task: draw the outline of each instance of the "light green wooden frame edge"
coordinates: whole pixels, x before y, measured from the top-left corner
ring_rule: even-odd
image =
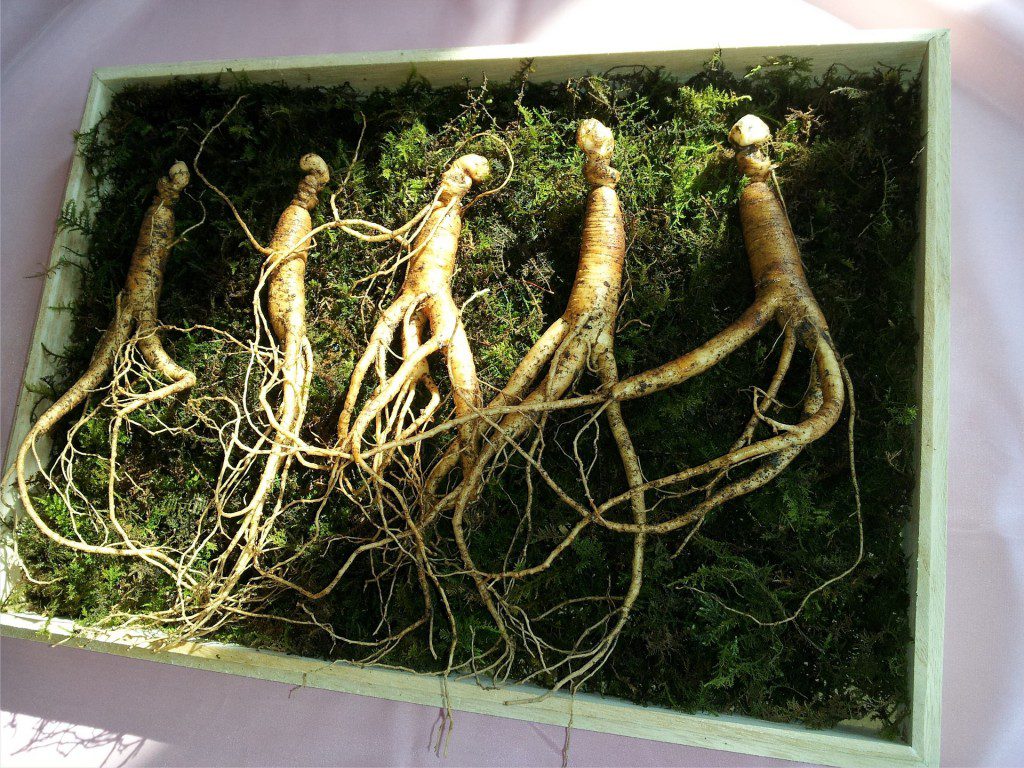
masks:
[[[852,768],[871,766],[938,766],[940,743],[941,677],[945,584],[946,455],[948,439],[949,274],[949,144],[950,98],[949,39],[947,30],[835,32],[829,36],[785,41],[736,40],[669,51],[565,51],[526,45],[402,52],[367,53],[107,68],[94,72],[82,122],[82,131],[95,127],[116,89],[133,81],[161,82],[176,76],[210,76],[230,69],[260,81],[311,82],[314,73],[349,79],[362,68],[361,88],[394,81],[396,68],[407,73],[412,66],[437,84],[458,81],[471,66],[494,77],[513,72],[523,59],[537,59],[538,79],[577,75],[582,57],[596,69],[616,59],[694,70],[718,47],[731,64],[755,62],[766,55],[789,54],[870,67],[878,61],[922,67],[923,111],[927,131],[923,150],[917,309],[921,330],[919,393],[922,413],[918,438],[919,475],[911,549],[912,616],[915,640],[911,656],[913,708],[907,746],[856,733],[821,731],[739,717],[681,713],[587,695],[575,697],[572,722],[576,728],[701,747]],[[388,670],[363,668],[216,643],[197,643],[156,652],[146,646],[155,636],[116,632],[86,634],[70,620],[0,612],[0,633],[7,636],[67,644],[135,658],[433,706],[443,702],[438,678]],[[568,723],[570,698],[562,693],[525,707],[505,704],[517,689],[489,692],[469,682],[448,681],[451,705],[456,710],[559,725]],[[59,349],[70,330],[69,321],[49,308],[77,289],[69,270],[56,270],[47,279],[23,381],[37,382],[46,371],[42,345]],[[30,423],[35,396],[21,388],[6,459],[9,464]],[[65,200],[84,204],[89,178],[81,158],[73,159]],[[0,594],[7,595],[11,575],[21,567],[7,544],[0,563]],[[75,233],[57,234],[50,266],[83,243]],[[3,488],[5,510],[17,502],[11,484]]]
[[[922,97],[926,131],[922,165],[919,216],[921,234],[918,247],[917,309],[921,335],[918,390],[921,411],[917,447],[918,484],[911,538],[915,546],[911,563],[913,649],[911,666],[912,708],[909,739],[927,765],[939,765],[946,570],[947,465],[948,443],[950,312],[950,107],[951,92],[949,32],[943,29],[929,39],[922,74]]]

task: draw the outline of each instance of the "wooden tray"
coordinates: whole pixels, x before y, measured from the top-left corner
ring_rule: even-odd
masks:
[[[90,131],[109,107],[113,95],[127,85],[163,83],[176,76],[213,77],[226,71],[243,72],[254,82],[277,81],[299,86],[348,83],[360,90],[401,84],[413,69],[435,85],[511,78],[524,59],[534,59],[534,81],[559,80],[624,64],[662,67],[681,78],[697,73],[718,48],[725,67],[741,73],[767,56],[789,55],[808,59],[818,74],[835,62],[866,70],[880,63],[921,73],[924,134],[921,166],[920,235],[917,249],[915,311],[920,334],[918,392],[920,411],[916,444],[917,482],[913,520],[908,536],[913,643],[908,650],[912,689],[912,710],[904,744],[884,740],[867,724],[850,723],[828,731],[715,714],[687,714],[591,695],[575,696],[572,727],[689,745],[838,766],[930,766],[938,764],[946,549],[946,461],[948,434],[950,69],[948,33],[944,30],[880,32],[845,31],[826,38],[778,41],[697,41],[678,50],[589,52],[512,46],[221,61],[99,69],[94,73],[81,128]],[[4,635],[77,645],[86,648],[172,664],[434,706],[442,705],[442,681],[436,677],[329,662],[211,642],[192,643],[157,652],[148,647],[156,635],[136,632],[84,630],[68,619],[9,612],[0,614],[0,629]],[[56,309],[78,295],[78,270],[56,269],[47,278],[24,376],[26,386],[52,373],[57,361],[43,349],[61,351],[72,331],[70,314]],[[563,692],[526,706],[513,703],[536,689],[485,690],[470,682],[447,681],[450,705],[457,710],[560,725],[568,723],[570,698]],[[19,397],[7,456],[9,463],[29,427],[37,397],[23,388]],[[85,164],[78,158],[72,163],[65,199],[82,207],[91,183]],[[0,553],[0,597],[6,597],[22,572],[8,540]],[[80,234],[66,231],[57,235],[50,264],[85,248]],[[11,484],[2,489],[6,514],[17,507],[17,492]],[[39,441],[40,455],[47,455],[50,446]]]

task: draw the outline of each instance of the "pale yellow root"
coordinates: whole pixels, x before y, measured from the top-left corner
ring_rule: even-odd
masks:
[[[254,562],[270,534],[275,514],[266,517],[265,512],[276,484],[283,486],[288,467],[298,448],[296,438],[302,429],[312,372],[312,353],[306,335],[305,269],[308,249],[303,246],[312,227],[310,212],[318,204],[318,195],[329,179],[328,167],[318,155],[308,154],[301,158],[299,166],[305,173],[290,204],[280,216],[268,249],[266,277],[267,313],[270,327],[279,346],[270,382],[261,392],[261,400],[272,429],[269,449],[256,487],[243,509],[228,513],[222,512],[223,517],[240,518],[236,531],[216,562],[222,576],[215,582],[209,598],[188,621],[192,633],[201,630],[233,599],[236,586]],[[270,390],[279,386],[280,403],[276,408],[270,405]],[[260,298],[258,294],[254,302],[258,316]],[[223,499],[222,488],[218,488],[218,498]]]
[[[439,394],[429,371],[428,359],[439,351],[446,359],[456,415],[467,416],[480,407],[480,388],[471,351],[451,289],[463,219],[463,199],[472,187],[489,178],[488,160],[478,155],[465,155],[454,161],[441,180],[440,188],[413,245],[404,282],[397,298],[382,314],[352,375],[338,422],[339,444],[349,452],[354,462],[377,477],[391,456],[379,452],[372,468],[363,461],[364,441],[368,428],[384,416],[385,427],[376,429],[375,444],[379,446],[396,438],[407,437],[427,423],[439,405]],[[404,359],[395,374],[388,376],[386,358],[393,340],[400,327]],[[476,442],[473,425],[468,420],[458,428],[459,442],[470,457],[474,451]],[[356,412],[364,380],[373,365],[379,382],[364,405]],[[420,383],[429,391],[429,401],[417,416],[412,415],[412,399]],[[431,333],[424,339],[426,326]]]
[[[156,195],[144,217],[123,290],[119,293],[114,318],[98,343],[88,367],[76,382],[47,409],[33,425],[19,447],[16,463],[19,494],[24,510],[43,534],[58,544],[91,554],[138,557],[151,563],[170,575],[176,575],[178,563],[160,547],[139,545],[131,539],[116,519],[112,493],[116,465],[111,463],[109,512],[113,526],[122,539],[123,545],[97,545],[78,539],[70,539],[54,531],[42,518],[33,504],[29,487],[29,455],[40,468],[44,463],[36,450],[36,443],[102,385],[120,352],[130,343],[135,343],[152,369],[170,382],[163,387],[132,398],[119,409],[117,424],[129,413],[148,403],[186,391],[196,384],[194,374],[178,365],[164,350],[158,334],[158,308],[166,263],[174,243],[175,223],[173,208],[181,192],[189,183],[189,173],[184,163],[178,162],[172,166],[167,176],[158,180]]]
[[[550,672],[557,668],[582,659],[582,664],[556,681],[544,697],[568,685],[575,691],[601,668],[611,655],[638,598],[642,585],[647,534],[642,529],[634,535],[633,554],[627,591],[616,611],[617,619],[611,629],[592,647],[583,652],[576,651],[562,659],[555,665],[544,667],[540,672]],[[638,488],[644,481],[642,469],[632,439],[622,415],[620,402],[611,401],[605,412],[622,461],[629,487]],[[603,385],[610,387],[618,381],[617,365],[614,356],[614,337],[607,333],[601,340],[597,353],[598,371]],[[630,497],[634,524],[643,527],[647,521],[646,496],[641,492]]]
[[[586,156],[585,175],[592,188],[588,198],[578,267],[565,314],[549,327],[515,370],[504,389],[491,401],[490,408],[560,401],[586,370],[598,370],[608,388],[618,382],[613,352],[614,325],[618,309],[626,247],[622,212],[615,188],[620,174],[610,164],[614,143],[611,131],[594,119],[581,122],[576,141]],[[528,432],[538,427],[536,414],[524,410],[509,413],[497,422],[484,419],[492,428],[482,431],[483,438],[479,453],[468,468],[463,462],[463,475],[457,487],[442,498],[437,492],[448,473],[458,465],[453,456],[459,449],[455,444],[436,464],[427,479],[423,495],[421,528],[433,522],[444,509],[454,507],[452,518],[454,538],[466,571],[470,574],[505,643],[502,664],[510,663],[514,643],[490,583],[496,579],[519,578],[545,570],[587,523],[583,521],[540,565],[500,574],[485,574],[476,567],[465,532],[465,516],[469,507],[478,500],[491,468],[508,444],[518,444]],[[620,617],[611,632],[590,651],[572,655],[562,663],[589,656],[589,661],[558,683],[564,685],[592,670],[611,649],[638,594],[642,571],[644,535],[637,535],[631,588],[618,612]],[[643,482],[639,464],[617,403],[613,403],[609,416],[631,486]],[[642,493],[632,496],[637,525],[646,525],[646,510]]]

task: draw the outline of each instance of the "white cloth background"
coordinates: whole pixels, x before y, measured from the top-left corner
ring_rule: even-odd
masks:
[[[212,0],[2,0],[0,103],[2,165],[0,205],[0,363],[0,425],[5,442],[37,307],[53,231],[91,71],[94,67],[164,61],[584,39],[594,46],[676,47],[680,29],[713,43],[722,30],[758,29],[766,39],[797,26],[809,31],[855,27],[942,26],[953,29],[953,271],[951,452],[943,755],[946,766],[1015,766],[1024,764],[1024,412],[1024,182],[1019,130],[1024,103],[1024,4],[1010,0],[840,0],[708,3],[583,0],[270,1]],[[459,714],[448,758],[436,758],[428,747],[436,710],[182,669],[6,639],[2,647],[2,742],[0,757],[5,765],[559,765],[563,731],[558,728]],[[572,752],[573,765],[755,766],[781,762],[575,731]]]

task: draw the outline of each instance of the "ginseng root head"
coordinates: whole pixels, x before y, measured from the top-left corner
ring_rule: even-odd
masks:
[[[771,133],[767,124],[760,118],[752,114],[747,114],[738,120],[729,131],[728,138],[731,143],[739,149],[762,144],[771,139]]]
[[[186,163],[182,161],[176,161],[171,167],[168,172],[168,178],[172,187],[178,191],[182,190],[190,183],[190,174]]]
[[[490,164],[486,158],[477,154],[468,154],[457,158],[443,175],[442,180],[439,200],[443,203],[447,203],[454,199],[460,198],[467,194],[474,183],[479,184],[488,180],[490,176]]]
[[[157,183],[157,195],[166,202],[173,204],[178,198],[181,192],[190,183],[190,176],[187,165],[181,161],[177,161],[169,169],[167,176],[160,178]]]
[[[322,186],[328,183],[330,176],[328,167],[324,160],[318,155],[314,153],[308,153],[303,155],[299,162],[300,169],[316,177],[317,180]]]
[[[598,120],[592,118],[581,121],[577,133],[577,145],[586,155],[585,175],[588,181],[594,186],[605,186],[614,187],[619,179],[620,173],[609,164],[614,150],[614,138],[611,130]]]
[[[614,138],[611,130],[597,119],[590,118],[582,121],[579,126],[577,133],[577,145],[588,155],[593,155],[605,160],[610,160],[614,149]]]
[[[763,145],[771,140],[771,132],[767,124],[756,115],[748,114],[738,120],[729,131],[728,140],[736,149],[736,157],[739,168],[743,174],[752,179],[763,179],[771,170],[771,163],[767,156],[762,150]]]
[[[314,153],[307,153],[299,160],[299,168],[307,174],[299,183],[294,202],[299,205],[311,210],[317,205],[317,196],[320,191],[329,182],[330,176],[327,164],[320,156]]]

